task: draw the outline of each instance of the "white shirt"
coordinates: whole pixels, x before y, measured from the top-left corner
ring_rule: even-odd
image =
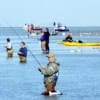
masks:
[[[11,49],[12,47],[12,46],[11,42],[9,42],[6,44],[6,48]]]

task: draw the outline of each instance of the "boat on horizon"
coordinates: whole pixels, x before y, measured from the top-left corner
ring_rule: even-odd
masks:
[[[59,26],[54,28],[55,32],[69,32],[69,29],[65,26]]]
[[[38,26],[34,26],[33,24],[29,25],[30,24],[26,25],[25,23],[24,27],[24,31],[25,30],[28,32],[41,32],[42,31],[42,27]]]

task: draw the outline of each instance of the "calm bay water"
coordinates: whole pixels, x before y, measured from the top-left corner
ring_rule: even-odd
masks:
[[[22,28],[17,27],[13,28],[11,27],[7,27],[5,28],[0,28],[0,52],[1,50],[0,57],[1,57],[0,64],[0,100],[51,100],[100,100],[100,52],[100,48],[98,47],[66,47],[62,45],[57,44],[57,41],[60,40],[64,39],[64,36],[61,34],[57,36],[54,36],[50,37],[50,48],[51,52],[54,52],[57,58],[61,65],[60,66],[60,74],[56,89],[62,91],[63,95],[59,96],[47,97],[40,95],[43,90],[44,92],[43,77],[38,71],[39,66],[35,59],[31,54],[32,53],[28,52],[28,60],[26,64],[21,64],[19,63],[19,59],[17,53],[20,47],[20,43],[23,39],[25,41],[28,48],[41,64],[46,65],[47,61],[46,55],[42,54],[41,52],[40,43],[37,37],[28,38],[27,35],[28,33],[23,30]],[[87,42],[90,41],[95,42],[93,41],[100,42],[100,27],[83,28],[77,27],[69,27],[74,39],[76,40],[80,39]],[[6,44],[6,38],[10,36],[13,45],[14,51],[14,57],[11,59],[7,59],[6,55],[6,51],[4,47],[5,42]]]

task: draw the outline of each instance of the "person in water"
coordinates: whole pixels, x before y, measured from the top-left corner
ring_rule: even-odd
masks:
[[[27,48],[25,46],[25,42],[21,42],[20,44],[21,48],[20,48],[18,53],[20,60],[20,62],[26,62],[27,60]]]
[[[49,53],[47,57],[48,57],[48,62],[47,67],[41,66],[40,66],[39,70],[44,76],[44,84],[46,89],[47,90],[40,94],[45,95],[49,95],[49,92],[56,92],[55,87],[57,82],[59,70],[59,65],[60,65],[56,60],[55,55],[53,53]]]
[[[49,53],[50,49],[49,46],[49,41],[50,33],[48,28],[45,28],[45,29],[44,33],[46,42],[45,45],[46,49],[46,53]]]
[[[41,49],[43,53],[46,53],[46,41],[45,34],[42,30],[41,33],[40,39],[41,45]]]
[[[12,44],[10,40],[10,38],[8,38],[6,39],[7,43],[5,46],[5,47],[7,51],[7,57],[9,58],[13,57],[13,49]]]

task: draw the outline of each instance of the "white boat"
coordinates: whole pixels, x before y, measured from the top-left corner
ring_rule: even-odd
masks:
[[[68,32],[70,30],[65,26],[57,26],[59,27],[55,27],[54,30],[58,32]]]

